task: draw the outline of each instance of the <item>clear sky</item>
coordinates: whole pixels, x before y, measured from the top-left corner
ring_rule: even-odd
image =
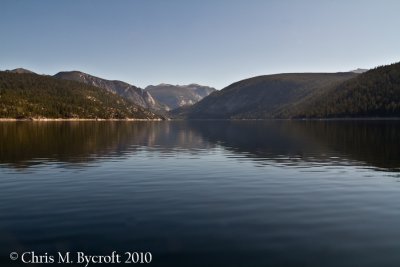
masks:
[[[357,1],[353,0],[332,1],[316,0],[312,1],[258,0],[112,0],[105,1],[96,0],[41,0],[37,1],[1,0],[0,7],[0,69],[27,68],[39,73],[52,74],[62,70],[79,70],[108,79],[119,79],[141,87],[153,84],[165,83],[178,84],[198,83],[222,88],[238,80],[258,75],[285,72],[332,72],[371,67],[400,61],[400,0]]]

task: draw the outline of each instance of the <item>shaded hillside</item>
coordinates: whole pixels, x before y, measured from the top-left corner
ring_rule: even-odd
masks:
[[[159,103],[147,92],[137,87],[121,81],[113,80],[108,80],[93,76],[82,72],[76,71],[71,71],[67,72],[60,72],[53,76],[60,79],[71,80],[75,81],[80,82],[94,86],[105,89],[110,92],[114,93],[129,100],[135,104],[139,106],[153,110],[165,110],[165,107]]]
[[[185,85],[179,85],[161,84],[159,85],[146,87],[145,90],[149,92],[153,97],[161,103],[165,104],[168,108],[168,110],[172,110],[184,106],[192,105],[196,103],[216,90],[214,88],[195,84]]]
[[[51,118],[116,118],[120,119],[125,118],[152,119],[160,117],[153,113],[141,108],[122,98],[103,89],[77,82],[57,79],[52,77],[26,73],[21,74],[17,73],[4,72],[0,72],[0,117],[5,118],[38,118],[42,117]]]
[[[284,116],[295,117],[321,118],[342,117],[400,117],[400,63],[375,68],[341,84],[331,88],[322,93],[295,105],[283,112]]]
[[[215,92],[190,108],[173,115],[184,117],[191,119],[257,119],[274,118],[278,117],[281,111],[290,105],[306,98],[315,93],[328,87],[333,86],[347,80],[357,76],[358,74],[350,72],[344,73],[303,73],[283,74],[269,75],[256,77],[240,81],[233,84],[220,91]]]

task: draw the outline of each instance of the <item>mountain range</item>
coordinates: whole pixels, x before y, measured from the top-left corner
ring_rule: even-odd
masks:
[[[54,75],[55,78],[67,80],[73,80],[101,88],[118,95],[133,102],[137,105],[157,113],[165,115],[167,111],[174,109],[181,106],[191,105],[196,103],[215,90],[214,88],[209,87],[196,84],[184,85],[172,85],[162,84],[155,86],[148,86],[144,90],[140,88],[122,81],[114,80],[109,80],[90,75],[79,71],[70,71],[68,72],[60,72]]]
[[[288,73],[258,76],[236,82],[220,90],[195,84],[181,85],[160,84],[142,89],[122,81],[108,80],[77,71],[60,72],[53,76],[35,74],[34,72],[21,68],[9,71],[0,72],[0,117],[38,117],[43,116],[73,118],[145,118],[152,119],[166,117],[181,119],[287,119],[320,118],[389,117],[400,117],[400,63],[390,64],[369,70],[359,69],[347,72],[329,73]]]
[[[116,80],[109,80],[98,77],[79,71],[65,71],[57,73],[53,76],[45,75],[39,75],[29,70],[22,68],[18,68],[13,70],[7,70],[2,73],[1,97],[1,104],[3,111],[0,115],[0,117],[15,117],[19,118],[36,117],[44,117],[47,115],[51,117],[68,118],[80,117],[84,114],[90,118],[103,118],[126,117],[143,118],[147,117],[152,119],[166,117],[168,111],[182,105],[190,105],[197,102],[216,89],[210,87],[193,84],[181,86],[179,85],[172,85],[165,87],[161,85],[157,86],[150,86],[145,90],[125,82]],[[52,108],[57,104],[62,97],[69,98],[65,95],[61,96],[57,90],[50,91],[48,87],[50,84],[56,88],[63,87],[67,93],[73,92],[77,93],[76,88],[78,84],[81,86],[81,95],[75,95],[77,102],[86,102],[79,98],[92,97],[87,90],[89,88],[98,90],[100,94],[105,94],[105,91],[119,102],[123,102],[127,105],[131,105],[138,110],[133,113],[122,113],[118,115],[101,112],[92,112],[86,113],[81,110],[70,113],[63,111],[58,113]],[[37,102],[35,93],[45,94],[46,103],[53,107],[45,107],[47,104]],[[17,107],[7,106],[17,102],[28,103],[26,107]],[[48,112],[43,112],[32,107],[35,106],[40,106]],[[86,103],[79,109],[91,108],[92,105]],[[17,85],[17,78],[21,78],[21,83]],[[39,84],[43,87],[42,91],[38,89]],[[142,114],[138,111],[145,111],[146,115]],[[89,86],[83,88],[82,84]],[[17,74],[20,76],[14,76],[11,74]],[[112,103],[113,108],[117,107]],[[154,93],[154,98],[150,92]],[[20,96],[24,93],[24,97]]]

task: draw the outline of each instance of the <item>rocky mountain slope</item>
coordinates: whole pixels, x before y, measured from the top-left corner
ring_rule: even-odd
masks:
[[[60,72],[53,76],[57,79],[71,80],[84,83],[89,85],[94,86],[105,89],[108,91],[118,95],[130,101],[139,106],[155,111],[165,110],[165,106],[161,104],[156,100],[150,94],[144,90],[135,86],[121,81],[115,80],[108,80],[97,77],[78,71],[69,71],[67,72]]]

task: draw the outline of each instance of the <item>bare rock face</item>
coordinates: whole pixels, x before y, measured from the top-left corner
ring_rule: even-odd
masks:
[[[129,100],[135,104],[141,107],[149,109],[155,111],[162,111],[166,110],[166,107],[157,101],[147,92],[135,86],[121,81],[115,80],[108,80],[93,76],[82,72],[76,71],[71,71],[67,72],[60,72],[53,76],[60,79],[68,80],[72,80],[80,82],[101,88],[118,95],[124,98]]]
[[[182,85],[158,84],[160,85],[146,87],[145,90],[151,94],[158,102],[162,103],[167,106],[168,110],[173,110],[185,106],[189,106],[194,104],[198,102],[216,90],[217,89],[210,87],[196,84]]]

